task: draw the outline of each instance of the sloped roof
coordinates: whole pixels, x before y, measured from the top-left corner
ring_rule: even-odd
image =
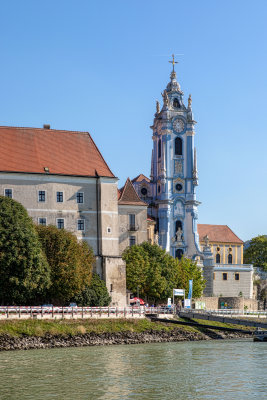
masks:
[[[97,176],[114,177],[114,176],[88,132],[83,132],[37,128],[5,127],[0,127],[0,171],[9,172],[38,173],[47,173],[44,169],[46,166],[49,170],[49,174],[71,175],[78,176]]]
[[[205,236],[208,235],[209,240],[212,242],[219,242],[232,243],[243,244],[243,241],[235,234],[233,232],[227,225],[218,225],[202,224],[198,224],[197,229],[198,229],[199,239],[201,241],[203,241]]]
[[[124,187],[119,190],[120,194],[119,200],[118,203],[120,205],[128,205],[147,206],[147,204],[140,199],[136,191],[135,190],[131,181],[128,177],[124,186]]]
[[[142,174],[140,174],[132,180],[132,183],[136,182],[140,182],[144,180],[148,182],[150,182],[150,179],[144,175]]]

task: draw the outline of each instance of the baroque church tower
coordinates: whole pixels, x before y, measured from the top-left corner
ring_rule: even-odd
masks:
[[[150,127],[153,131],[153,147],[151,165],[151,183],[145,182],[134,183],[135,187],[143,200],[149,204],[148,209],[157,221],[158,241],[159,245],[174,257],[180,258],[184,255],[193,259],[203,255],[200,249],[197,228],[197,208],[200,203],[196,199],[196,188],[198,184],[196,150],[194,146],[194,123],[191,105],[191,95],[189,95],[187,108],[183,102],[183,93],[177,80],[175,69],[174,55],[172,62],[173,67],[168,85],[162,94],[163,100],[162,108],[157,100],[156,112],[153,125]]]

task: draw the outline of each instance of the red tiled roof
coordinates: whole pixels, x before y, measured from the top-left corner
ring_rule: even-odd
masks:
[[[147,204],[142,201],[141,200],[138,195],[133,186],[130,179],[128,178],[123,188],[119,190],[120,194],[119,200],[118,203],[120,205],[136,205],[147,206]]]
[[[140,174],[132,180],[133,184],[135,182],[140,182],[144,180],[148,182],[150,182],[150,179],[144,175],[142,174]]]
[[[236,235],[233,232],[227,225],[218,225],[202,224],[198,224],[197,229],[198,227],[199,241],[203,241],[205,236],[208,235],[209,241],[213,242],[238,243],[243,245],[243,241]]]
[[[35,128],[5,127],[0,127],[0,171],[9,172],[40,173],[45,173],[44,168],[47,167],[50,174],[70,175],[79,176],[97,176],[114,177],[114,176],[88,132],[83,132]]]

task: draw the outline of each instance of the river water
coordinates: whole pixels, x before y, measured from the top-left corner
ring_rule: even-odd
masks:
[[[183,342],[173,343],[108,346],[4,352],[0,353],[0,400],[8,399],[17,400],[29,399],[40,400],[52,399],[69,400],[93,399],[114,400],[158,400],[197,399],[226,400],[267,399],[267,343],[254,343],[250,340],[218,341]]]

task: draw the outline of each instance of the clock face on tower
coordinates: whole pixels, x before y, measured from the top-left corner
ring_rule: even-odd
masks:
[[[181,119],[176,119],[173,124],[173,127],[175,131],[179,133],[183,131],[185,127],[184,121]]]

